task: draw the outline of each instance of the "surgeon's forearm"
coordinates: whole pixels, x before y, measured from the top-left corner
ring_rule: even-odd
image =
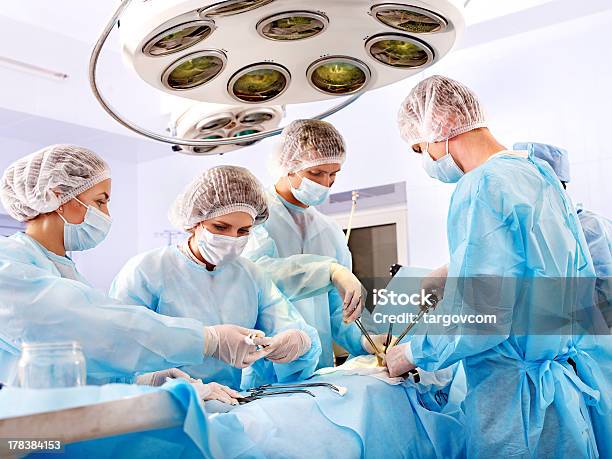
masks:
[[[508,334],[482,335],[472,335],[468,334],[455,336],[451,335],[429,335],[415,335],[410,340],[410,354],[406,357],[417,366],[428,371],[434,371],[448,367],[466,358],[483,353],[502,343],[508,338]]]
[[[195,320],[169,317],[157,314],[141,306],[106,304],[90,304],[77,296],[54,304],[50,309],[47,301],[45,314],[36,313],[36,301],[29,307],[20,307],[20,312],[22,327],[17,333],[26,340],[32,338],[43,341],[75,340],[82,345],[88,363],[88,373],[98,378],[121,377],[132,375],[138,372],[144,372],[177,366],[198,364],[203,361],[204,338],[202,324]]]
[[[348,351],[352,355],[364,355],[368,353],[363,347],[361,343],[361,332],[355,323],[346,324],[343,320],[343,301],[336,288],[328,293],[328,299],[329,303],[332,337],[334,341]]]
[[[97,366],[103,369],[108,366],[113,373],[128,374],[147,372],[178,366],[200,364],[203,360],[205,343],[202,324],[195,320],[179,318],[165,317],[141,307],[136,308],[143,310],[136,313],[127,310],[135,307],[125,306],[123,312],[116,311],[110,324],[102,327],[109,338],[113,337],[113,344],[117,351],[111,354],[106,354],[104,343],[96,342],[89,342],[88,338],[82,336],[80,341],[85,341],[84,348],[88,361],[96,362],[92,368],[92,372],[96,371]]]
[[[266,256],[259,258],[256,263],[265,270],[284,295],[291,301],[296,301],[325,293],[332,289],[333,285],[330,279],[330,267],[336,260],[330,257],[315,255],[300,254],[285,258],[273,258]]]
[[[341,325],[333,334],[334,341],[348,351],[353,356],[368,354],[368,351],[363,347],[361,337],[362,339],[362,334],[355,323],[347,324],[342,323]]]

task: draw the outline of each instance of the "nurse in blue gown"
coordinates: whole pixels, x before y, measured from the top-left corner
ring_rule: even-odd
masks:
[[[263,224],[268,217],[268,208],[264,192],[256,178],[245,168],[230,166],[217,166],[199,174],[176,199],[169,212],[170,221],[176,227],[189,233],[189,237],[177,245],[155,249],[132,258],[119,273],[112,284],[110,294],[120,301],[142,305],[166,316],[197,320],[205,325],[223,327],[229,324],[260,330],[268,336],[260,343],[267,345],[265,358],[249,367],[231,364],[209,357],[199,364],[180,367],[193,377],[201,378],[206,382],[216,382],[235,388],[248,388],[265,383],[296,381],[310,377],[316,368],[321,350],[320,343],[316,330],[307,324],[297,310],[281,293],[263,269],[241,255],[254,227]]]
[[[163,316],[143,307],[116,301],[90,286],[80,274],[67,252],[87,250],[102,242],[110,230],[111,222],[108,206],[111,192],[110,168],[102,159],[90,150],[72,145],[53,145],[19,159],[6,169],[0,182],[0,196],[5,211],[15,219],[26,223],[26,231],[0,240],[0,381],[13,386],[17,381],[17,367],[23,342],[79,341],[87,358],[88,383],[117,381],[142,383],[160,385],[169,377],[190,377],[173,367],[203,364],[206,354],[231,361],[229,354],[218,348],[220,342],[249,362],[262,358],[264,353],[243,339],[256,331],[229,325],[223,329],[210,329],[195,319]],[[202,394],[206,393],[208,398],[225,397],[226,391],[218,386],[205,387],[199,386]]]

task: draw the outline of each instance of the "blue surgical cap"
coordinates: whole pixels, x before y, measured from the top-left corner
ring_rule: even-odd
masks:
[[[552,168],[562,182],[570,182],[570,171],[569,158],[567,150],[556,147],[552,145],[536,143],[515,143],[513,147],[514,150],[527,150],[535,155],[534,156],[547,162]]]

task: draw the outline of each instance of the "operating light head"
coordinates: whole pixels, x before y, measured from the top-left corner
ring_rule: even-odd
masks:
[[[285,113],[284,107],[280,106],[251,107],[247,106],[234,106],[200,103],[190,101],[185,104],[181,104],[172,113],[169,129],[178,136],[191,139],[217,139],[233,137],[237,138],[254,134],[276,128],[280,125]],[[181,147],[175,146],[173,150],[190,155],[198,155],[221,154],[239,149],[254,144],[258,141],[247,141],[235,144],[220,146]]]
[[[461,0],[434,0],[386,2],[366,0],[234,0],[168,0],[160,1],[133,2],[121,17],[121,40],[125,59],[143,80],[161,91],[198,101],[222,104],[259,105],[298,103],[329,99],[387,85],[409,77],[440,60],[450,51],[464,29]]]

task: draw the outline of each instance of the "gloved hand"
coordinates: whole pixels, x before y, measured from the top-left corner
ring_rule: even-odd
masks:
[[[136,384],[143,385],[153,386],[157,387],[162,385],[166,382],[166,378],[175,379],[179,378],[184,379],[190,382],[196,381],[187,374],[183,371],[176,368],[172,368],[170,369],[147,373],[137,376],[136,380]]]
[[[264,357],[269,353],[266,349],[258,350],[252,339],[255,335],[262,337],[266,334],[260,331],[246,328],[231,324],[224,324],[212,326],[204,327],[205,346],[204,355],[214,357],[223,361],[236,368],[246,368],[256,361]]]
[[[202,382],[203,381],[199,379],[192,383],[201,400],[217,400],[232,405],[238,405],[237,397],[238,398],[242,397],[238,392],[226,386],[213,382],[206,384]]]
[[[444,290],[448,274],[448,264],[447,264],[435,269],[422,279],[421,283],[421,287],[426,293],[430,293],[434,294],[441,301],[444,295]]]
[[[406,356],[406,349],[409,344],[405,343],[393,347],[389,349],[385,357],[385,361],[384,362],[388,369],[390,377],[395,377],[400,376],[417,367],[411,362],[410,362]]]
[[[380,335],[370,335],[370,336],[376,345],[381,355],[385,355],[384,354],[385,347],[391,348],[396,342],[397,338],[393,336],[391,338],[391,343],[386,347],[387,335],[385,334]],[[376,354],[375,350],[366,338],[363,335],[361,338],[361,343],[364,350],[369,354]]]
[[[269,352],[266,358],[276,363],[285,363],[292,362],[306,353],[311,348],[311,342],[310,338],[304,331],[295,329],[290,329],[277,334],[273,337],[256,338],[253,340],[257,345],[266,346],[265,349]]]
[[[330,270],[330,279],[343,297],[343,319],[345,323],[350,323],[360,317],[364,307],[367,294],[366,290],[354,274],[349,270],[343,266],[337,263],[332,263]]]

